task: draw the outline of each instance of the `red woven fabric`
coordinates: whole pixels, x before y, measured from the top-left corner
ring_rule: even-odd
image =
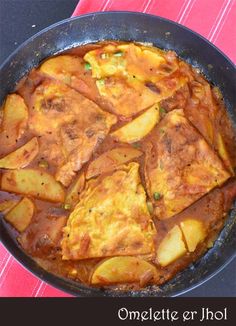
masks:
[[[170,19],[186,26],[197,32],[205,37],[218,47],[234,62],[236,62],[236,38],[234,24],[236,17],[236,0],[168,0],[170,1],[162,0],[102,0],[98,1],[94,0],[81,0],[75,10],[72,16],[77,16],[81,14],[98,11],[111,11],[116,10],[137,11],[156,15]]]
[[[75,16],[91,12],[100,11],[122,10],[143,12],[161,16],[170,19],[186,26],[201,34],[222,50],[232,61],[236,63],[236,38],[234,24],[236,20],[236,0],[168,0],[97,0],[81,0],[72,15]],[[53,297],[68,296],[68,295],[48,285],[37,278],[27,271],[8,253],[4,247],[0,245],[0,296]]]

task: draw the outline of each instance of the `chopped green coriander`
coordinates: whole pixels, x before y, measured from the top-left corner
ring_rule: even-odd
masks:
[[[123,52],[119,51],[119,52],[114,53],[114,56],[118,57],[123,56]]]
[[[154,213],[153,212],[153,204],[149,201],[147,201],[147,207],[150,214]]]
[[[38,164],[39,167],[42,168],[48,168],[49,165],[47,161],[43,160],[41,160]]]
[[[162,107],[160,107],[160,112],[163,116],[164,115],[166,114],[166,110]]]
[[[64,209],[66,210],[70,210],[71,209],[71,205],[67,203],[65,204],[64,205]]]
[[[161,194],[158,192],[154,192],[153,197],[155,200],[159,200],[161,198]]]
[[[131,145],[135,148],[137,148],[137,149],[141,147],[141,144],[137,142],[135,143],[134,143]]]
[[[101,85],[104,85],[105,83],[104,79],[100,79],[96,81]]]
[[[88,64],[87,61],[84,66],[85,70],[88,70],[86,71],[91,70],[91,66],[89,62]]]

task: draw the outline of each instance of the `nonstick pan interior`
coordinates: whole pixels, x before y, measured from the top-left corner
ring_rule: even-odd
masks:
[[[199,68],[209,81],[220,88],[228,111],[235,127],[236,123],[236,70],[234,64],[221,52],[202,37],[186,28],[168,20],[155,16],[140,13],[122,12],[107,12],[105,13],[96,13],[65,20],[49,27],[32,37],[18,48],[4,63],[0,69],[1,82],[0,95],[0,102],[2,102],[6,94],[13,91],[18,81],[30,70],[46,58],[76,46],[106,40],[120,40],[152,43],[153,45],[161,48],[174,50],[181,58],[194,66]],[[1,217],[0,232],[1,240],[6,247],[25,267],[45,281],[63,290],[78,296],[176,296],[189,290],[204,282],[218,272],[235,257],[236,241],[236,202],[226,220],[225,226],[214,246],[202,258],[179,274],[172,280],[160,287],[152,286],[144,290],[125,292],[90,288],[73,281],[56,276],[45,271],[41,268],[29,257],[24,253],[11,236],[5,223]]]

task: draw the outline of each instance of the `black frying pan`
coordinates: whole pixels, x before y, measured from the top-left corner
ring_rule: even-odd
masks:
[[[42,60],[70,48],[88,43],[104,40],[117,40],[149,42],[160,48],[175,50],[180,57],[200,69],[210,82],[219,87],[223,95],[227,109],[235,126],[236,122],[236,70],[234,65],[224,54],[202,37],[181,25],[159,17],[139,13],[123,12],[107,12],[90,14],[62,21],[49,27],[32,37],[18,48],[4,63],[0,69],[1,75],[0,102],[4,99],[7,93],[12,92],[18,81],[32,68],[39,65]],[[1,240],[6,247],[15,257],[19,262],[43,280],[63,290],[78,296],[177,296],[201,284],[221,270],[235,257],[236,237],[236,201],[233,208],[227,218],[224,228],[214,246],[202,258],[179,274],[173,279],[161,287],[153,286],[141,291],[119,292],[115,291],[90,288],[70,280],[58,277],[43,270],[29,257],[25,254],[10,235],[3,220],[0,221],[1,228],[0,232]]]

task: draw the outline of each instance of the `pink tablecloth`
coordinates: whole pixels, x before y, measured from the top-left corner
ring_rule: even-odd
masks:
[[[186,26],[201,34],[222,50],[234,62],[236,62],[236,34],[235,30],[236,12],[236,0],[230,0],[161,0],[81,0],[72,15],[75,16],[85,13],[99,11],[121,10],[138,11],[158,15],[170,19]],[[20,296],[35,297],[68,296],[68,295],[48,285],[37,278],[27,271],[0,245],[0,296]]]

